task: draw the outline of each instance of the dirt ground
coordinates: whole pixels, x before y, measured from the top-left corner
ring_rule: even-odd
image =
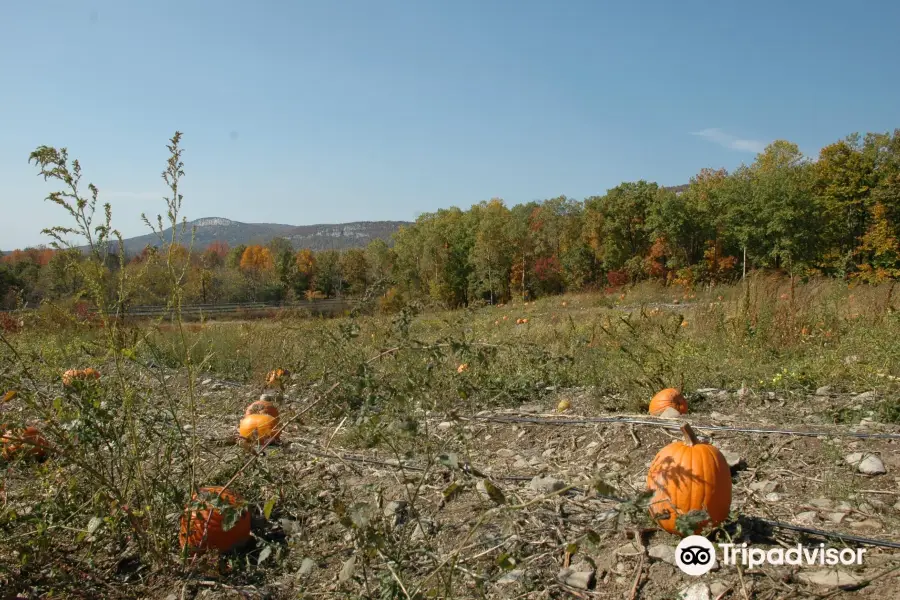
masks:
[[[471,597],[498,598],[678,598],[900,597],[900,549],[859,544],[766,525],[758,519],[900,544],[900,456],[898,439],[852,438],[841,434],[899,434],[900,428],[867,419],[868,409],[876,399],[871,393],[788,398],[709,389],[688,394],[692,409],[685,420],[724,452],[734,466],[732,514],[741,517],[726,530],[736,543],[764,549],[825,544],[831,547],[866,548],[862,567],[764,566],[750,570],[722,564],[701,578],[683,574],[673,563],[677,537],[653,528],[648,521],[590,488],[597,475],[609,484],[608,495],[631,497],[644,489],[648,465],[656,452],[679,435],[676,421],[655,420],[670,427],[637,423],[535,423],[495,422],[490,418],[570,419],[611,415],[590,389],[548,391],[538,402],[509,411],[485,411],[472,418],[426,415],[427,427],[445,461],[423,465],[421,456],[405,459],[378,449],[349,448],[344,423],[304,421],[287,426],[280,445],[265,450],[272,472],[289,479],[307,504],[276,507],[267,521],[256,507],[255,533],[282,546],[280,561],[265,584],[226,585],[211,563],[190,582],[152,591],[162,598],[414,597],[417,589],[426,597]],[[376,506],[377,531],[403,552],[393,561],[380,550],[362,561],[358,544],[333,507],[358,501]],[[207,381],[205,396],[210,405],[239,404],[259,391]],[[879,456],[887,473],[866,476],[845,459],[854,452]],[[378,589],[367,589],[362,582],[366,565],[394,565],[393,576]],[[711,425],[824,432],[818,436],[707,430]],[[224,417],[206,423],[210,436],[226,445],[235,424]],[[507,509],[498,508],[478,485],[484,475],[504,494]],[[847,424],[830,423],[828,407],[849,407],[859,417]],[[287,392],[284,415],[302,406],[300,389]],[[435,564],[455,564],[453,580],[432,574]],[[562,397],[572,405],[562,416],[554,410]],[[553,495],[554,485],[577,488]],[[651,420],[645,415],[629,415],[636,420]],[[849,583],[859,590],[838,588]]]

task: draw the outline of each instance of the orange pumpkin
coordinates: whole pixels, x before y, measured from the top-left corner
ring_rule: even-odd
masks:
[[[248,406],[245,411],[245,416],[248,416],[256,414],[266,414],[276,418],[279,418],[279,412],[276,406],[271,402],[264,400],[257,400]]]
[[[282,386],[284,381],[290,377],[290,372],[284,369],[279,368],[269,372],[266,379],[266,386],[271,387],[276,385],[278,386]]]
[[[666,388],[657,393],[651,400],[649,406],[649,414],[657,416],[664,412],[668,408],[675,408],[679,413],[684,414],[688,411],[688,406],[686,400],[679,390],[672,388]]]
[[[277,418],[269,414],[259,413],[261,414],[252,414],[244,417],[239,424],[239,435],[245,439],[256,439],[264,443],[271,438],[277,439],[279,434],[277,430],[279,422]]]
[[[36,458],[41,459],[46,456],[46,450],[48,445],[46,439],[42,436],[37,428],[30,426],[23,430],[17,431],[7,430],[0,438],[0,446],[2,446],[2,457],[7,460],[11,460],[21,452],[27,451],[30,455]],[[0,429],[5,429],[5,424],[4,426]]]
[[[227,551],[247,541],[250,536],[251,517],[249,511],[241,507],[242,499],[235,493],[221,486],[201,488],[193,497],[193,504],[202,506],[195,508],[188,507],[181,518],[180,525],[179,541],[182,548],[188,546],[193,549],[206,549],[210,548],[222,551]],[[220,505],[226,503],[242,511],[234,527],[224,530],[224,515],[212,504],[218,496]]]
[[[717,525],[727,518],[730,508],[732,496],[732,484],[730,470],[726,460],[720,451],[710,444],[699,441],[689,424],[684,424],[681,428],[685,440],[674,441],[662,449],[652,461],[647,478],[647,488],[654,491],[649,508],[650,514],[661,528],[671,533],[677,533],[676,518],[695,510],[705,510],[710,518],[696,526],[694,533],[698,533],[706,524]]]
[[[65,386],[71,386],[76,381],[86,381],[90,379],[100,379],[100,373],[96,370],[92,368],[88,368],[83,370],[74,369],[70,369],[64,372],[62,379]]]

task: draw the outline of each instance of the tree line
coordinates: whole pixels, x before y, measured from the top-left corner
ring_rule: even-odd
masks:
[[[452,307],[483,301],[492,303],[649,280],[688,286],[727,282],[741,277],[746,270],[771,269],[796,277],[830,276],[872,284],[900,276],[900,129],[890,133],[853,134],[822,149],[816,158],[803,156],[796,144],[781,140],[773,142],[750,163],[733,170],[703,169],[685,186],[670,189],[647,181],[625,182],[600,195],[577,200],[565,196],[508,207],[501,199],[486,200],[466,210],[454,207],[424,214],[394,235],[392,245],[377,239],[364,248],[336,251],[295,250],[287,240],[278,237],[265,245],[229,247],[221,241],[191,252],[182,244],[151,247],[121,262],[114,254],[103,268],[113,271],[122,265],[133,272],[133,304],[153,304],[166,299],[164,270],[170,258],[185,270],[187,302],[283,301],[340,295],[360,296],[375,289],[387,305],[417,298]],[[78,295],[81,284],[71,262],[86,259],[80,251],[33,248],[15,251],[0,258],[0,303],[5,307]]]

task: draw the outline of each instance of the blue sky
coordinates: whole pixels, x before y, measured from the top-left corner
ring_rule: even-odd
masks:
[[[154,1],[146,2],[48,0],[41,2],[5,2],[0,7],[0,215],[0,249],[42,243],[41,228],[62,222],[60,209],[42,200],[51,189],[27,162],[28,153],[40,144],[66,146],[113,207],[114,222],[126,236],[146,233],[138,215],[161,211],[166,141],[176,129],[184,132],[186,174],[184,185],[186,217],[222,216],[241,221],[301,224],[387,219],[412,219],[419,213],[501,196],[510,204],[564,194],[578,198],[601,193],[622,181],[644,178],[666,185],[680,184],[703,167],[736,167],[773,138],[788,138],[809,153],[853,131],[886,131],[900,126],[900,67],[896,34],[900,2],[636,2],[497,0]]]

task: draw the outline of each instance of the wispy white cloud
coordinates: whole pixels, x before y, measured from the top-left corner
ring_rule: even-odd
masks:
[[[162,197],[161,193],[153,192],[144,192],[122,191],[105,191],[101,190],[101,195],[111,198],[131,199],[138,200],[147,200],[158,199]]]
[[[762,141],[750,139],[743,139],[728,133],[718,128],[709,128],[694,132],[690,134],[696,136],[730,149],[758,154],[764,150],[767,144]]]

